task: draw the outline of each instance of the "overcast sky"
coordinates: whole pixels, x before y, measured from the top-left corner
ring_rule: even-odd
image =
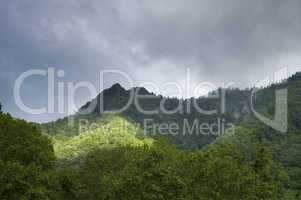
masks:
[[[21,111],[14,101],[13,92],[15,81],[23,72],[32,69],[46,69],[50,67],[65,71],[65,76],[57,81],[71,82],[90,81],[98,87],[99,71],[105,69],[119,69],[129,74],[133,79],[136,85],[146,81],[151,81],[162,84],[171,81],[176,81],[184,88],[186,68],[190,67],[191,81],[192,85],[202,81],[212,82],[218,86],[223,83],[234,82],[237,87],[251,87],[259,80],[271,75],[280,68],[287,67],[290,74],[301,69],[301,45],[300,41],[301,25],[301,0],[295,0],[179,0],[71,0],[2,0],[0,8],[0,100],[4,105],[5,110],[17,117],[39,122],[52,120],[62,115],[56,114],[30,115]],[[25,104],[31,107],[38,108],[47,105],[47,80],[41,76],[34,76],[24,82],[21,88],[21,94]],[[76,93],[77,105],[80,105],[91,98],[88,91],[83,89]],[[115,82],[123,82],[122,78],[117,76],[106,76],[105,86],[109,86]],[[172,95],[170,90],[161,91],[166,95]],[[56,102],[63,100],[56,98]]]

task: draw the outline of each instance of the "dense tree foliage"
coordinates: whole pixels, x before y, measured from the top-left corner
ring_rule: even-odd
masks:
[[[36,125],[20,120],[12,118],[9,114],[0,114],[0,200],[28,200],[69,199],[65,198],[70,192],[68,188],[73,187],[73,181],[69,178],[68,174],[63,171],[55,169],[56,158],[55,157],[51,140],[46,136],[41,134],[41,133]]]
[[[282,188],[281,169],[276,167],[269,152],[259,144],[255,146],[255,150],[251,159],[239,148],[231,143],[221,142],[211,145],[206,149],[192,152],[181,150],[163,139],[148,143],[143,143],[144,138],[139,138],[139,134],[127,133],[111,136],[116,138],[108,143],[93,145],[96,140],[105,142],[108,138],[95,138],[96,134],[100,135],[104,133],[94,133],[94,140],[75,140],[80,143],[84,141],[85,145],[91,144],[91,148],[84,148],[85,153],[80,157],[81,161],[73,165],[54,165],[55,160],[50,140],[41,134],[35,125],[19,120],[14,119],[4,113],[1,117],[1,134],[0,189],[1,199],[125,199],[247,199],[280,199]],[[120,118],[113,116],[114,123],[118,125]],[[91,138],[90,134],[80,136]],[[63,145],[67,150],[69,145]],[[129,142],[119,143],[124,140]]]
[[[0,193],[0,199],[46,199],[47,189],[42,185],[44,172],[52,168],[55,162],[55,158],[52,146],[50,141],[47,137],[42,135],[37,128],[37,127],[24,121],[13,119],[9,114],[0,114]]]
[[[90,152],[82,166],[80,172],[84,186],[81,194],[83,199],[218,199],[280,199],[282,186],[280,177],[282,170],[274,171],[271,154],[262,147],[258,147],[253,160],[248,160],[243,153],[231,145],[213,146],[204,151],[192,152],[186,152],[180,151],[171,145],[164,142],[160,141],[149,147],[128,147],[118,148],[110,150],[106,149],[101,149]]]

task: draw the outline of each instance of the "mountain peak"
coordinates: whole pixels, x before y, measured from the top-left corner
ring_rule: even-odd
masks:
[[[126,88],[124,88],[118,83],[113,84],[110,88],[104,90],[105,95],[106,94],[110,94],[109,93],[111,94],[123,92],[127,91],[124,89]]]
[[[125,89],[118,83],[116,83],[112,85],[109,89]]]

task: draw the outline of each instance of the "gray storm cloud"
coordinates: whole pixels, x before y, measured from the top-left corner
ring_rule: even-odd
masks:
[[[234,82],[240,87],[252,86],[255,82],[282,67],[289,67],[290,74],[301,68],[301,46],[300,42],[301,22],[301,2],[297,0],[282,1],[278,0],[256,0],[252,1],[236,0],[190,0],[186,1],[176,0],[155,1],[151,0],[140,1],[136,0],[93,0],[89,1],[79,0],[73,0],[61,1],[57,0],[39,1],[4,0],[1,4],[0,11],[0,66],[2,71],[0,78],[0,99],[8,111],[19,117],[37,121],[44,121],[55,119],[58,115],[29,116],[19,110],[14,103],[12,92],[15,79],[23,72],[29,69],[36,68],[44,69],[51,67],[64,70],[66,81],[91,81],[97,85],[98,79],[98,71],[102,69],[121,69],[129,73],[135,79],[136,85],[143,81],[153,81],[157,83],[162,83],[166,81],[178,81],[181,85],[184,80],[185,69],[189,67],[193,75],[192,82],[209,81],[218,84],[225,82]],[[38,107],[45,104],[45,95],[32,95],[38,93],[45,94],[46,81],[33,79],[27,82],[23,88],[22,93],[26,102]],[[78,105],[83,103],[90,98],[80,93],[78,97]],[[116,79],[108,80],[107,86],[120,80]]]

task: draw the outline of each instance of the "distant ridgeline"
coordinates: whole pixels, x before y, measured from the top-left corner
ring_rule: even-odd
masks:
[[[128,90],[124,89],[120,84],[116,84],[109,88],[104,90],[94,99],[90,102],[86,103],[75,115],[42,125],[43,132],[53,136],[75,136],[94,128],[96,128],[95,124],[101,126],[106,116],[115,114],[105,114],[105,111],[111,111],[126,108],[116,115],[131,122],[141,130],[139,134],[145,134],[149,136],[155,137],[164,135],[170,138],[172,142],[180,146],[193,149],[202,147],[212,142],[218,136],[233,131],[234,125],[244,123],[258,123],[252,114],[250,105],[252,89],[219,89],[203,97],[186,99],[172,98],[165,97],[151,93],[144,88],[132,88]],[[301,73],[297,73],[286,80],[258,90],[253,98],[254,104],[256,111],[270,118],[274,116],[275,92],[278,88],[288,88],[288,113],[289,131],[293,131],[300,130],[301,126],[300,120],[301,112]],[[214,114],[207,111],[216,111]],[[71,127],[69,121],[73,121],[72,125]],[[84,112],[89,114],[80,114]]]

